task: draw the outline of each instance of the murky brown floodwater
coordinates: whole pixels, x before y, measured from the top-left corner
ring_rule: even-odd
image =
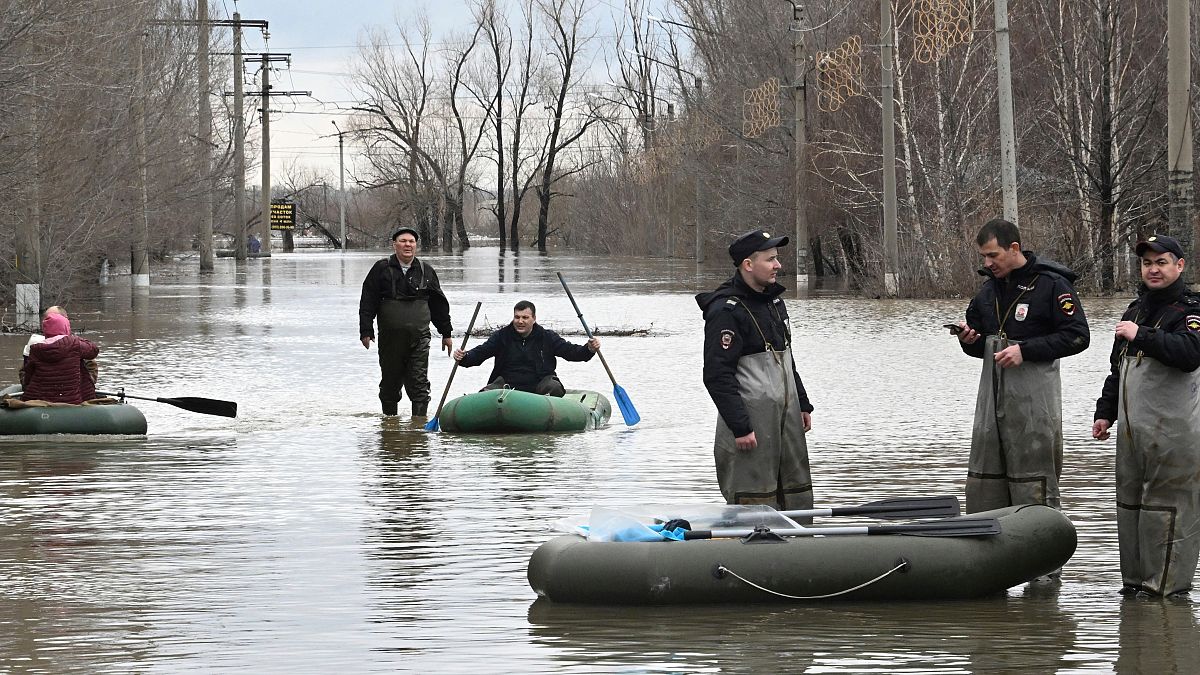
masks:
[[[657,261],[525,255],[500,260],[494,249],[476,249],[461,257],[434,258],[461,331],[476,299],[491,325],[506,323],[517,298],[533,299],[543,323],[574,328],[576,318],[553,273],[564,271],[588,319],[604,327],[653,327],[653,337],[605,338],[605,354],[644,422],[587,433],[526,438],[429,435],[407,419],[381,421],[376,397],[377,361],[357,341],[356,310],[361,280],[377,254],[294,254],[244,265],[218,259],[217,274],[197,279],[192,263],[158,270],[150,293],[131,303],[129,286],[115,281],[98,301],[70,303],[74,323],[102,343],[102,384],[152,396],[201,396],[237,400],[242,414],[236,420],[192,414],[160,403],[140,403],[151,425],[147,440],[0,442],[0,662],[6,672],[233,670],[248,672],[1014,672],[1195,672],[1200,656],[1195,607],[1188,603],[1121,600],[1113,517],[1113,444],[1090,441],[1092,407],[1106,370],[1110,330],[1126,300],[1084,300],[1097,338],[1092,349],[1064,363],[1067,450],[1062,502],[1079,529],[1080,545],[1058,588],[1018,587],[1004,597],[975,602],[616,608],[558,606],[537,602],[524,577],[528,558],[555,517],[583,512],[596,503],[719,501],[710,448],[715,411],[700,381],[701,318],[691,295],[724,279],[724,267],[698,278],[693,267]],[[940,324],[960,317],[966,301],[874,301],[820,295],[790,302],[800,370],[817,409],[810,444],[818,504],[853,504],[891,496],[962,492],[979,362],[962,355]],[[601,365],[597,362],[562,367],[568,386],[612,391]],[[14,382],[24,337],[0,335],[0,382]],[[481,387],[487,369],[458,370],[452,394]],[[436,400],[452,363],[442,354],[430,362]]]

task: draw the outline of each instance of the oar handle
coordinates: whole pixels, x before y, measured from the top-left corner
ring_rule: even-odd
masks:
[[[556,272],[557,276],[567,295],[576,312],[577,316],[580,320],[587,336],[589,340],[592,338],[592,333],[583,316],[582,312],[572,294],[564,277],[561,272]]]
[[[581,323],[590,342],[593,337],[591,330],[583,316],[582,312],[572,294],[566,281],[561,272],[556,272],[558,278],[576,312],[577,316]],[[601,351],[597,350],[596,353],[599,357],[604,368],[614,387],[617,386],[616,380]]]
[[[440,413],[444,405],[452,382],[459,364],[458,360],[455,360],[445,388],[442,395],[435,413],[435,419],[440,417]],[[482,304],[481,300],[477,302],[460,346],[460,350],[465,348]]]
[[[129,398],[138,400],[142,400],[160,402],[163,400],[157,397],[149,397],[132,395],[125,393],[123,389],[117,392],[112,392],[96,391],[95,393],[99,395],[116,398]]]

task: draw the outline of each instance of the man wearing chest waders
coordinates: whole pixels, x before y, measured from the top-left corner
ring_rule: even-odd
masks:
[[[1167,595],[1189,591],[1200,553],[1200,301],[1200,296],[1188,290],[1182,275],[1185,265],[1183,249],[1175,238],[1158,235],[1136,244],[1143,284],[1138,295],[1116,325],[1110,372],[1097,403],[1092,432],[1095,439],[1108,440],[1111,426],[1118,420],[1116,451],[1116,494],[1120,560],[1124,594]]]
[[[364,280],[359,308],[360,341],[367,350],[375,337],[373,323],[377,318],[379,326],[378,350],[381,375],[379,394],[383,415],[396,415],[402,387],[412,402],[412,416],[426,416],[430,397],[430,384],[427,376],[430,339],[429,325],[431,321],[442,337],[442,347],[448,354],[453,348],[451,321],[448,302],[433,267],[415,257],[418,235],[412,227],[401,227],[392,236],[394,255],[376,262]]]
[[[1063,266],[1022,250],[1018,228],[1007,220],[995,219],[983,225],[976,239],[983,266],[984,285],[969,305],[958,336],[964,353],[984,360],[978,391],[966,485],[966,509],[969,514],[1014,505],[1035,503],[1060,508],[1059,480],[1062,466],[1063,444],[1059,359],[1080,353],[1089,345],[1090,333],[1083,309],[1072,285],[1077,275]]]
[[[813,496],[805,434],[811,427],[811,405],[793,359],[788,315],[781,295],[786,289],[775,280],[781,267],[777,249],[788,244],[789,239],[754,230],[736,239],[728,250],[738,271],[713,292],[695,296],[705,318],[703,381],[719,413],[714,448],[718,481],[727,504],[768,504],[778,509],[812,508]]]

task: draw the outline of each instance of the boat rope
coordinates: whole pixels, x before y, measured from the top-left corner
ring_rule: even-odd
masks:
[[[799,600],[810,600],[825,599],[847,594],[863,588],[880,581],[907,566],[908,562],[903,560],[890,570],[868,581],[853,587],[832,593],[820,595],[806,596],[792,595],[773,590],[757,584],[741,576],[723,565],[718,565],[717,571],[727,573],[750,586],[763,591],[783,598]]]

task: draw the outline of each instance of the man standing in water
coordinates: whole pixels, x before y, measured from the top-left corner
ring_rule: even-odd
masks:
[[[780,509],[812,508],[813,496],[805,433],[811,429],[812,408],[791,353],[791,333],[786,308],[781,296],[785,288],[775,280],[781,267],[778,248],[788,244],[788,237],[772,237],[769,233],[755,230],[738,237],[728,249],[736,269],[734,276],[712,292],[695,296],[705,318],[703,381],[719,413],[714,449],[718,482],[728,504],[768,504]]]
[[[1014,505],[1036,503],[1060,508],[1059,485],[1063,445],[1059,359],[1079,353],[1088,347],[1090,335],[1084,312],[1072,284],[1077,276],[1064,266],[1022,250],[1018,228],[1007,220],[995,219],[983,225],[976,239],[983,266],[984,285],[966,310],[966,321],[959,324],[960,347],[966,354],[984,360],[978,392],[966,486],[966,512],[972,513]]]
[[[1185,256],[1177,239],[1159,234],[1137,244],[1143,286],[1116,326],[1110,374],[1106,379],[1096,407],[1092,436],[1107,441],[1112,424],[1120,419],[1116,451],[1116,496],[1120,559],[1124,593],[1174,594],[1190,590],[1200,551],[1200,297],[1187,289],[1183,276]]]
[[[400,227],[392,236],[394,255],[376,262],[364,280],[359,308],[360,338],[362,345],[368,349],[375,336],[372,323],[378,318],[379,328],[379,363],[381,371],[379,394],[384,415],[396,415],[402,387],[412,402],[412,416],[426,416],[430,397],[430,384],[427,376],[430,339],[429,323],[433,323],[442,337],[442,347],[448,354],[453,348],[451,321],[448,302],[433,267],[415,257],[418,234],[412,227]]]

